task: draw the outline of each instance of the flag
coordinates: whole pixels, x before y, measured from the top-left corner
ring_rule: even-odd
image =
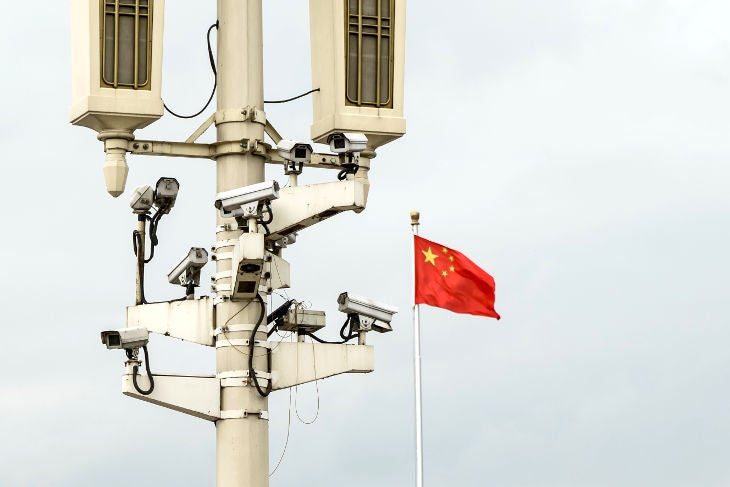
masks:
[[[415,235],[414,239],[415,253],[415,304],[424,304],[447,309],[453,312],[492,317],[500,320],[500,315],[494,310],[495,292],[494,278],[459,252]]]

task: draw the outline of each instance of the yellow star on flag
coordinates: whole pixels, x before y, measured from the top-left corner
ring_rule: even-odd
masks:
[[[434,254],[431,249],[430,246],[427,251],[422,251],[425,257],[425,262],[429,262],[433,265],[435,266],[436,264],[435,259],[438,258],[438,255]]]

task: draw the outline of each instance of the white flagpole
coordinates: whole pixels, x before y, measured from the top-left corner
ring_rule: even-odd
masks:
[[[415,385],[415,397],[416,439],[416,487],[423,487],[423,470],[422,425],[422,398],[421,375],[420,331],[420,315],[419,317],[420,306],[415,303],[415,246],[413,241],[411,245],[412,251],[412,285],[413,291],[412,298],[414,302],[413,306],[414,326],[414,363]],[[413,235],[418,235],[418,230],[420,215],[416,210],[411,213],[411,223]]]

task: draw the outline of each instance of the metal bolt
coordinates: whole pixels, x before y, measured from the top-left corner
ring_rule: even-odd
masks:
[[[134,143],[133,146],[134,149],[138,149],[139,148],[139,144],[138,143]]]
[[[143,147],[144,150],[148,150],[149,148],[149,144],[144,144]]]

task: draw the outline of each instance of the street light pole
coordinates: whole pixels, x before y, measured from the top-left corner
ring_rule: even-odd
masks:
[[[254,121],[256,111],[263,113],[263,73],[262,0],[218,0],[218,84],[216,125],[218,142],[235,142],[246,144],[264,139],[264,124]],[[249,379],[247,387],[221,387],[221,419],[216,422],[217,444],[217,487],[268,487],[268,399],[261,396]],[[215,304],[216,330],[220,331],[225,325],[230,331],[217,335],[216,359],[218,376],[228,378],[245,375],[243,371],[248,371],[248,347],[243,345],[219,347],[221,340],[230,345],[238,340],[253,339],[266,341],[266,326],[256,337],[250,336],[261,312],[259,301],[253,299],[236,301],[224,300]],[[221,192],[263,181],[265,158],[252,152],[220,154],[216,160],[217,179],[216,191]],[[241,233],[234,220],[222,218],[218,213],[217,220],[216,250],[221,254],[232,252],[233,244]],[[253,367],[258,371],[267,371],[266,349],[255,347]],[[219,275],[231,271],[231,259],[216,259],[216,271]]]
[[[280,254],[298,233],[339,213],[365,210],[369,188],[368,169],[378,147],[404,135],[403,79],[405,0],[346,2],[339,0],[310,0],[315,121],[312,127],[312,141],[330,144],[330,135],[368,142],[363,146],[344,147],[346,153],[310,155],[302,165],[340,172],[338,180],[278,189],[262,199],[242,202],[241,213],[218,212],[215,244],[211,257],[216,266],[210,296],[195,297],[187,287],[187,299],[147,303],[143,293],[145,254],[145,217],[140,213],[135,239],[137,254],[137,289],[135,305],[127,308],[125,330],[102,331],[102,341],[109,349],[124,348],[129,358],[122,380],[122,394],[215,423],[217,438],[217,487],[269,487],[268,393],[345,373],[366,373],[374,371],[374,347],[365,344],[365,331],[388,332],[395,308],[359,296],[356,309],[339,302],[351,325],[358,321],[359,345],[327,341],[312,335],[326,324],[322,312],[285,309],[274,327],[312,336],[317,343],[277,341],[273,349],[267,339],[266,305],[261,296],[291,285],[290,265]],[[277,145],[281,139],[263,111],[263,37],[262,0],[217,0],[217,111],[185,141],[137,140],[134,132],[161,118],[163,110],[161,91],[164,0],[146,2],[71,0],[73,71],[71,122],[96,131],[106,153],[104,175],[108,193],[116,197],[124,192],[128,170],[126,154],[213,159],[216,163],[216,194],[254,191],[251,186],[263,182],[265,163],[289,164],[302,156],[264,143],[265,130]],[[150,332],[216,348],[216,376],[137,373],[139,342],[120,342],[133,329],[146,339]],[[375,99],[347,101],[345,87],[363,83],[387,89]],[[210,126],[212,120],[216,127],[216,142],[209,144],[196,141]],[[377,4],[377,35],[371,39],[372,17],[362,15]],[[346,58],[343,49],[356,32],[359,38]],[[134,74],[132,83],[118,78],[118,71]],[[361,69],[374,59],[379,60],[377,69]],[[221,214],[247,215],[231,219]],[[371,324],[360,328],[360,318]],[[356,166],[344,162],[360,159]]]

